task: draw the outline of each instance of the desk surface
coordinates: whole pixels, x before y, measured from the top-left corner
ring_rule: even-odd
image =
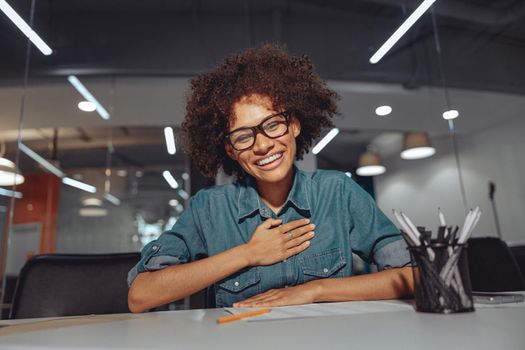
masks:
[[[130,314],[78,317],[47,320],[28,320],[0,321],[0,345],[0,349],[70,349],[74,348],[95,349],[246,349],[254,350],[299,349],[323,350],[328,349],[402,349],[433,350],[470,349],[483,350],[510,349],[525,350],[525,303],[491,306],[476,305],[476,312],[445,315],[418,313],[405,303],[393,302],[352,302],[358,312],[348,315],[256,322],[238,321],[221,325],[216,324],[216,319],[227,314],[223,309],[158,312],[134,315]],[[373,312],[366,312],[366,305],[373,305]],[[377,306],[385,305],[384,310]]]

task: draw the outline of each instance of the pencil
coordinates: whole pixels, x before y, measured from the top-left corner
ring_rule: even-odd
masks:
[[[217,323],[220,324],[238,320],[241,319],[254,316],[263,314],[268,313],[272,310],[269,309],[261,309],[257,310],[229,316],[221,317],[217,319]]]

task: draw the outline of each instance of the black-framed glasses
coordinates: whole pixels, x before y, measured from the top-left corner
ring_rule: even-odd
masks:
[[[242,151],[252,147],[255,143],[257,133],[260,132],[269,138],[274,139],[285,135],[288,131],[290,113],[285,111],[271,115],[263,119],[259,125],[252,127],[245,127],[234,130],[226,135],[225,138],[235,150]]]

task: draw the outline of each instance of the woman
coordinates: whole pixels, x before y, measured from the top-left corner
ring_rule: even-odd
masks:
[[[172,229],[144,248],[140,262],[130,272],[128,279],[130,286],[128,301],[131,312],[139,312],[183,298],[209,286],[215,285],[217,306],[252,307],[288,305],[327,301],[389,299],[409,296],[412,292],[412,273],[408,264],[410,260],[404,243],[396,228],[375,205],[369,195],[343,173],[332,171],[303,172],[294,167],[294,161],[301,158],[324,127],[332,126],[331,117],[336,114],[336,96],[313,71],[310,61],[305,57],[293,57],[276,47],[267,45],[229,57],[213,71],[202,75],[193,80],[182,129],[188,153],[205,176],[214,177],[220,167],[228,174],[237,176],[237,183],[198,191]],[[352,252],[377,265],[380,272],[368,275],[352,276]]]

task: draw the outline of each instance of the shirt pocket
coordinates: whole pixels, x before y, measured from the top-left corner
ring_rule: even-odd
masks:
[[[230,306],[235,302],[243,300],[259,293],[260,293],[260,282],[261,280],[259,272],[255,267],[244,272],[231,276],[222,282],[217,284],[217,306]]]
[[[298,258],[302,269],[304,279],[303,283],[311,280],[323,278],[343,277],[343,268],[347,263],[342,251],[340,248],[335,248],[305,256]]]

